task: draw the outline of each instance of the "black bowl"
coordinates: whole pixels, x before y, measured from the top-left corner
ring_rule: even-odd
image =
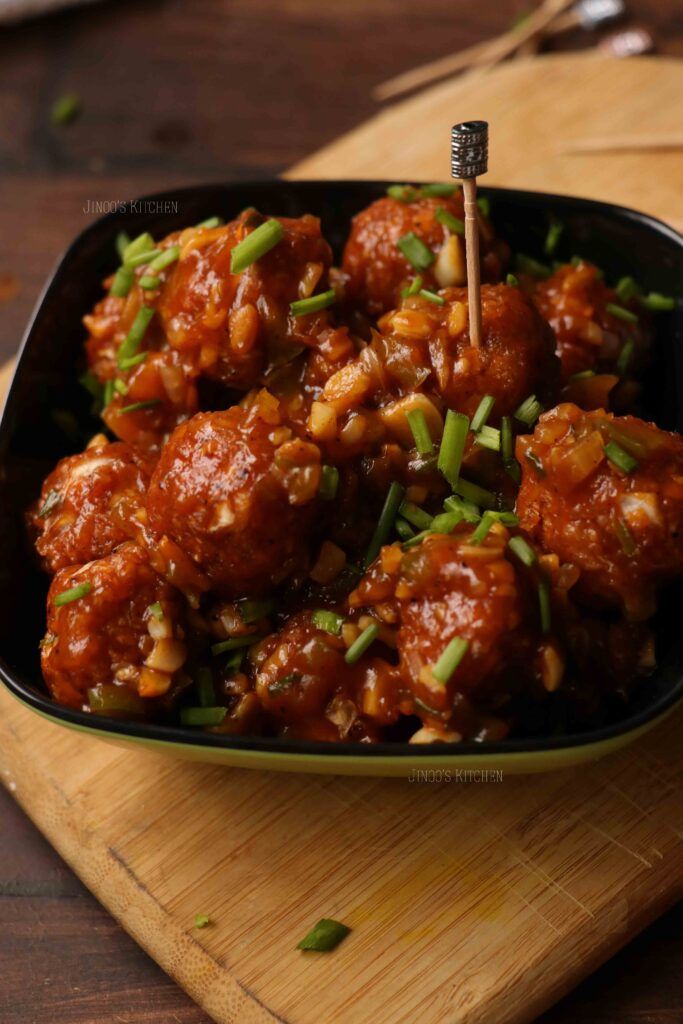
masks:
[[[39,570],[25,538],[23,512],[40,491],[42,479],[60,457],[82,448],[84,439],[97,429],[88,409],[88,398],[78,382],[84,336],[81,319],[101,295],[101,280],[117,266],[114,241],[119,230],[134,236],[147,229],[157,237],[217,214],[228,220],[250,204],[269,214],[296,216],[308,211],[321,217],[324,232],[339,257],[351,216],[385,191],[387,182],[295,182],[275,181],[208,186],[157,193],[98,220],[75,239],[46,287],[25,336],[0,428],[0,678],[20,701],[55,720],[114,738],[184,746],[191,757],[272,767],[361,772],[382,774],[425,764],[472,764],[516,761],[527,770],[533,769],[533,756],[556,751],[551,763],[571,763],[620,744],[669,711],[683,694],[683,639],[677,620],[674,594],[665,595],[656,623],[659,668],[630,701],[589,730],[562,735],[538,735],[485,745],[473,742],[424,748],[401,742],[372,745],[323,743],[209,735],[185,728],[107,719],[60,707],[47,694],[40,672],[38,643],[44,631],[47,579]],[[542,259],[543,242],[552,217],[565,224],[557,257],[564,260],[578,254],[597,262],[610,282],[631,274],[646,290],[678,295],[683,277],[683,239],[670,228],[649,216],[605,203],[552,195],[494,188],[480,190],[490,201],[495,229],[519,251]],[[655,356],[643,382],[642,414],[667,429],[683,428],[683,309],[679,303],[675,311],[656,316]]]

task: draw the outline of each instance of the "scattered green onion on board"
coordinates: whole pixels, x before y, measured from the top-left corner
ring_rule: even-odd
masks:
[[[535,423],[543,411],[543,407],[537,399],[535,395],[531,395],[515,410],[514,415],[516,419],[524,424],[528,427],[532,427]]]
[[[376,558],[382,546],[391,534],[398,511],[403,499],[404,487],[395,481],[390,484],[380,516],[366,553],[364,563],[366,567]]]
[[[440,206],[435,212],[435,216],[436,220],[448,229],[452,233],[457,235],[464,236],[465,232],[465,226],[464,221],[453,215],[450,211]]]
[[[379,633],[379,626],[375,623],[367,626],[363,631],[347,650],[345,656],[345,662],[348,664],[353,664],[357,662],[374,641]]]
[[[607,303],[605,308],[608,313],[625,322],[632,323],[638,323],[638,316],[630,310],[620,305],[613,303]]]
[[[181,709],[180,714],[180,720],[182,725],[187,726],[215,726],[221,724],[227,715],[227,709],[223,707],[190,707]]]
[[[256,228],[233,248],[231,255],[231,274],[239,274],[252,265],[277,245],[284,237],[285,231],[281,223],[276,218],[272,218]]]
[[[521,536],[518,535],[511,538],[508,542],[508,547],[525,566],[530,567],[536,563],[537,559],[536,553],[529,543]]]
[[[294,316],[302,316],[318,312],[332,305],[336,299],[336,294],[333,288],[322,293],[290,303],[290,313]]]
[[[328,952],[336,948],[343,939],[350,933],[351,929],[342,923],[332,919],[321,919],[307,935],[298,943],[296,948],[303,951]]]
[[[435,679],[443,685],[446,685],[461,662],[469,646],[469,641],[459,637],[454,637],[448,644],[431,670]]]
[[[332,611],[321,609],[313,612],[311,616],[312,623],[319,629],[333,635],[340,635],[342,627],[345,620],[344,617]]]
[[[412,433],[414,439],[417,452],[421,455],[429,455],[433,453],[434,447],[424,412],[420,409],[413,409],[406,414],[406,418]]]
[[[72,587],[56,595],[54,599],[54,606],[60,607],[78,600],[90,593],[93,585],[89,582],[83,582]]]
[[[396,244],[399,249],[410,264],[417,270],[426,270],[435,260],[435,255],[421,239],[413,232],[409,232],[400,238]]]
[[[197,914],[194,919],[194,924],[195,928],[200,929],[208,926],[211,922],[209,916],[205,914]]]
[[[81,112],[82,106],[81,101],[78,95],[74,93],[70,93],[62,96],[53,103],[50,116],[52,124],[59,126],[68,124],[75,120]]]
[[[450,409],[447,411],[437,464],[437,468],[453,488],[458,480],[469,427],[469,421],[467,416]]]
[[[612,441],[606,444],[604,448],[605,454],[612,464],[624,473],[629,474],[633,472],[638,466],[638,461],[616,443]]]

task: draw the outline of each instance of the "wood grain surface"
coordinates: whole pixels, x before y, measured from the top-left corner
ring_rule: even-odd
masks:
[[[500,31],[525,4],[511,0],[476,5],[424,0],[415,19],[413,3],[388,0],[323,7],[312,0],[236,0],[228,6],[217,0],[202,0],[191,5],[170,2],[105,4],[91,11],[64,14],[2,33],[0,42],[0,355],[13,352],[40,286],[59,250],[94,216],[83,209],[87,200],[124,198],[174,184],[272,174],[373,113],[370,87],[403,69]],[[134,945],[94,901],[2,794],[0,798],[0,1019],[6,1024],[44,1023],[198,1024],[208,1019]],[[681,1018],[681,915],[668,915],[542,1018],[545,1024],[575,1021],[668,1024]],[[658,32],[661,50],[683,56],[683,31],[678,0],[635,0],[628,7]],[[83,95],[84,113],[79,121],[60,132],[48,126],[50,102],[70,88]],[[31,730],[29,742],[39,743],[39,735]],[[254,54],[268,54],[267,67]]]

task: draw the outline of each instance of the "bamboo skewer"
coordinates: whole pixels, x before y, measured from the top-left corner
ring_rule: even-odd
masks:
[[[461,179],[463,184],[468,297],[468,311],[470,342],[473,348],[481,347],[481,300],[479,246],[479,225],[477,201],[477,176],[486,173],[488,156],[488,123],[484,121],[472,121],[454,125],[451,134],[451,173],[453,177]]]

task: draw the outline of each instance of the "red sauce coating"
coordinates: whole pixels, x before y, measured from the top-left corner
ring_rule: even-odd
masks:
[[[401,289],[418,273],[397,246],[398,239],[412,232],[438,257],[429,268],[419,271],[425,288],[434,290],[447,285],[463,285],[466,281],[463,238],[454,234],[436,218],[439,208],[461,221],[464,217],[463,194],[459,191],[451,198],[419,198],[412,202],[402,202],[389,196],[378,199],[353,218],[351,231],[344,250],[342,268],[347,278],[346,295],[352,305],[363,310],[370,317],[377,317],[399,304]],[[482,216],[480,241],[482,280],[499,281],[507,247],[496,241],[489,223]],[[439,261],[438,255],[447,244],[453,248],[447,267]]]
[[[87,690],[101,684],[117,684],[143,697],[147,695],[141,684],[143,663],[152,653],[155,642],[150,633],[150,606],[160,601],[171,634],[182,635],[178,624],[183,610],[178,594],[150,568],[146,552],[129,541],[104,558],[89,563],[60,570],[54,578],[48,596],[47,634],[42,646],[41,657],[43,674],[52,694],[58,702],[76,708],[88,705]],[[92,588],[86,595],[61,606],[55,606],[55,597],[71,588],[86,583]],[[161,683],[158,696],[170,685],[171,674],[158,672],[152,682]]]
[[[102,436],[100,442],[90,446],[82,453],[62,459],[44,482],[40,498],[28,513],[29,524],[36,537],[35,546],[49,571],[54,572],[67,566],[85,563],[109,554],[115,547],[138,534],[144,522],[144,500],[154,464],[142,453],[121,442],[110,443]]]
[[[683,439],[631,416],[617,417],[603,411],[585,413],[572,404],[563,404],[541,416],[533,435],[517,438],[517,455],[522,467],[522,482],[516,505],[522,526],[544,550],[557,554],[562,561],[574,564],[581,572],[576,592],[591,602],[621,606],[629,619],[642,620],[654,614],[656,587],[683,572]],[[627,473],[615,466],[605,454],[605,445],[613,442],[637,460],[637,467]]]
[[[291,429],[282,423],[277,400],[266,392],[259,393],[248,408],[240,406],[217,412],[198,414],[177,429],[163,449],[150,486],[148,501],[150,525],[158,534],[167,534],[206,574],[216,588],[230,597],[251,596],[267,592],[283,581],[306,561],[310,531],[316,514],[320,469],[320,452],[316,446],[293,435]]]

